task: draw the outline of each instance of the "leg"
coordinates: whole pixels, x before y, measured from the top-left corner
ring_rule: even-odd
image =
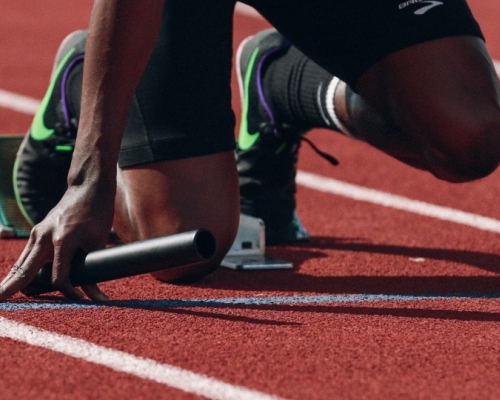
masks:
[[[201,228],[206,228],[212,231],[217,239],[218,249],[216,257],[209,265],[191,266],[155,273],[156,278],[171,281],[187,281],[198,278],[212,271],[217,267],[233,243],[238,226],[239,216],[239,206],[238,185],[234,155],[231,151],[218,154],[179,160],[158,162],[119,170],[117,199],[115,211],[114,228],[120,238],[127,242],[139,240]]]
[[[131,241],[205,227],[214,233],[219,247],[217,257],[210,265],[192,266],[155,274],[161,280],[187,281],[199,278],[215,269],[234,241],[239,219],[239,203],[234,155],[234,117],[231,107],[230,81],[232,44],[232,16],[234,5],[232,0],[221,2],[217,8],[203,0],[187,2],[174,0],[166,3],[161,30],[152,56],[137,90],[122,143],[119,162],[118,192],[114,228],[123,240]]]
[[[163,22],[156,46],[132,104],[123,139],[119,161],[118,191],[116,200],[115,229],[124,241],[144,239],[205,227],[215,234],[219,247],[216,259],[211,264],[188,266],[156,276],[164,280],[193,280],[213,271],[230,247],[235,237],[239,218],[239,206],[234,155],[234,116],[231,109],[230,86],[233,0],[228,0],[215,9],[209,2],[192,0],[187,7],[185,1],[172,0],[165,9]],[[41,220],[60,199],[65,190],[65,182],[77,129],[81,98],[82,69],[81,64],[85,47],[86,32],[79,32],[63,44],[57,59],[53,83],[32,127],[38,129],[26,140],[19,153],[17,185],[20,189],[20,199],[35,223]],[[58,176],[57,185],[38,185],[32,174],[38,170],[45,177]],[[63,153],[65,163],[53,163]],[[49,195],[50,199],[42,204],[39,199],[45,199]],[[54,188],[62,193],[53,195]]]
[[[498,150],[500,143],[500,88],[493,66],[481,39],[468,36],[458,36],[423,43],[393,54],[375,65],[360,78],[357,85],[359,96],[344,86],[343,90],[339,90],[337,101],[342,111],[340,117],[351,130],[354,135],[364,139],[389,154],[411,165],[428,170],[441,179],[457,182],[480,178],[492,172],[498,165],[500,155]]]
[[[295,173],[302,128],[290,124],[288,129],[282,127],[274,117],[273,112],[266,104],[261,78],[266,65],[276,58],[284,54],[289,47],[289,43],[275,30],[262,32],[247,40],[240,47],[237,54],[236,66],[241,94],[243,112],[236,154],[238,166],[242,214],[260,218],[265,222],[266,244],[271,245],[293,242],[307,241],[309,237],[295,213]]]
[[[275,117],[282,126],[331,127],[366,141],[389,154],[411,165],[428,170],[441,179],[458,182],[479,178],[486,175],[496,168],[499,160],[497,143],[500,139],[499,101],[500,91],[497,78],[478,29],[465,4],[455,2],[428,12],[423,19],[409,8],[407,14],[390,7],[384,16],[392,22],[387,36],[377,22],[381,19],[368,14],[361,28],[355,26],[332,37],[330,18],[342,27],[342,19],[353,18],[360,13],[345,2],[339,5],[340,17],[330,8],[320,15],[308,10],[313,17],[300,30],[294,23],[304,11],[299,4],[283,17],[278,14],[275,5],[257,2],[262,12],[292,41],[332,74],[326,75],[324,70],[293,47],[284,56],[270,61],[263,79],[265,85],[264,89],[276,113]],[[331,86],[334,73],[349,83],[336,85],[333,91],[319,89]],[[333,104],[334,113],[322,105],[329,102]],[[370,44],[373,48],[358,48],[360,43]],[[393,24],[399,29],[390,32]],[[372,35],[365,36],[372,29]]]

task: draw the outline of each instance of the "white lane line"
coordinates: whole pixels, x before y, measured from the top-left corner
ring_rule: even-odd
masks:
[[[17,94],[6,90],[0,89],[0,107],[31,115],[34,115],[40,106],[40,100],[30,97]],[[260,14],[252,8],[243,4],[239,3],[237,5],[237,10],[242,14],[253,17],[260,18]],[[493,60],[496,73],[500,76],[500,61]]]
[[[299,171],[297,177],[297,183],[306,187],[362,201],[365,201],[384,206],[390,207],[444,220],[462,224],[474,227],[478,229],[500,233],[500,221],[494,219],[465,212],[410,199],[408,198],[362,187],[302,171]],[[28,97],[5,91],[0,89],[0,106],[31,114],[35,113],[40,103],[38,100]],[[500,69],[500,62],[496,62],[496,66]]]
[[[339,195],[361,201],[365,201],[384,206],[390,207],[444,220],[462,224],[474,227],[478,229],[500,233],[500,221],[494,219],[473,214],[445,207],[434,205],[420,201],[413,200],[408,198],[362,187],[302,171],[299,171],[297,177],[297,183],[303,186],[321,191]],[[40,102],[38,100],[8,92],[0,89],[0,106],[6,107],[30,114],[34,114]],[[500,68],[500,62],[497,62],[498,67]]]
[[[151,359],[138,357],[124,352],[104,347],[64,335],[57,334],[28,325],[13,321],[0,317],[0,336],[43,348],[107,367],[116,371],[123,372],[145,379],[151,380],[183,391],[212,399],[229,400],[278,400],[279,398],[261,392],[230,384],[199,374],[173,366],[159,363]]]
[[[259,12],[257,11],[252,7],[243,3],[242,3],[237,2],[236,5],[235,11],[240,14],[251,17],[259,19],[263,19],[263,18]]]
[[[298,171],[296,179],[297,183],[308,188],[320,191],[350,198],[355,200],[367,202],[413,213],[469,226],[482,230],[500,233],[500,221],[498,220],[469,213],[453,209],[447,207],[439,206],[401,196],[363,187],[329,178],[302,171]]]
[[[38,109],[40,105],[40,101],[36,99],[0,89],[0,107],[31,115],[34,115]]]
[[[40,104],[40,101],[36,99],[0,89],[0,107],[13,110],[22,113],[33,115],[35,114]],[[242,3],[237,3],[235,9],[237,13],[253,18],[262,19],[262,16],[254,8]]]
[[[494,65],[497,75],[499,75],[500,77],[500,61],[493,60]]]

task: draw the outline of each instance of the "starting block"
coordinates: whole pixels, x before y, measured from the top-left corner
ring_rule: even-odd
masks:
[[[289,269],[293,268],[293,263],[286,261],[277,259],[270,257],[265,254],[265,224],[261,219],[241,214],[237,236],[230,250],[222,262],[221,266],[232,269],[239,270],[257,270],[280,269]]]
[[[22,214],[17,204],[14,191],[13,182],[13,171],[16,154],[20,146],[23,139],[23,135],[2,135],[0,138],[0,238],[11,238],[28,237],[31,230],[31,226]]]

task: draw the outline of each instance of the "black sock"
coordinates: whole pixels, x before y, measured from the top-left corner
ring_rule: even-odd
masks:
[[[321,127],[339,130],[328,113],[326,105],[326,96],[329,85],[332,81],[333,76],[313,62],[293,46],[288,51],[288,52],[270,63],[264,75],[264,89],[268,100],[271,104],[278,120],[282,123],[288,123],[302,130],[306,130],[316,127]]]

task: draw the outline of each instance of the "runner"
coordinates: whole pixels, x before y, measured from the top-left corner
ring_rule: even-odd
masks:
[[[216,261],[199,269],[187,267],[178,273],[177,279],[194,279],[214,270],[233,242],[239,218],[238,178],[234,156],[234,121],[230,101],[231,48],[233,0],[170,0],[163,2],[156,0],[108,0],[95,2],[85,57],[81,112],[68,180],[68,187],[61,200],[33,230],[27,246],[0,287],[0,299],[6,299],[27,285],[44,263],[53,258],[53,284],[66,296],[80,300],[85,295],[69,283],[70,262],[77,251],[92,251],[104,246],[112,225],[123,241],[133,241],[203,227],[213,230],[220,246]],[[310,117],[320,111],[322,123],[367,142],[408,164],[428,170],[441,179],[458,182],[481,178],[498,167],[500,134],[499,83],[478,26],[463,0],[400,2],[346,1],[257,0],[249,2],[279,30],[281,36],[265,32],[244,44],[240,69],[245,76],[246,120],[252,140],[240,139],[240,151],[249,151],[270,133],[282,139],[284,131],[298,132],[321,124]],[[142,116],[134,130],[126,129],[126,118],[135,103]],[[100,301],[106,298],[95,285],[82,288],[89,298]],[[310,88],[317,95],[318,80],[325,84],[318,97],[327,107],[315,110]],[[269,98],[271,113],[260,110]],[[286,151],[293,155],[296,137]],[[254,128],[261,117],[265,125]],[[301,107],[312,108],[301,115]],[[50,101],[42,104],[44,114]],[[159,279],[173,279],[167,273]],[[240,172],[244,156],[240,153]]]

